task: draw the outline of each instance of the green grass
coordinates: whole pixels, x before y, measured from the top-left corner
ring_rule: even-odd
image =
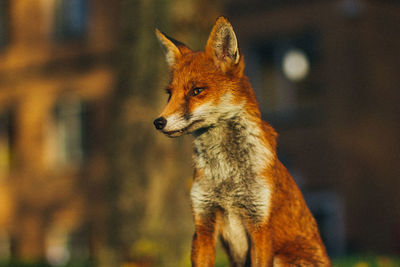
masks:
[[[364,255],[355,255],[334,259],[332,261],[334,267],[400,267],[400,256],[389,256],[370,254]],[[50,265],[45,263],[37,262],[25,262],[14,260],[12,261],[6,261],[0,262],[0,267],[53,267]],[[222,248],[219,245],[217,248],[215,267],[223,267],[228,266],[228,260]],[[96,265],[94,264],[78,262],[72,262],[68,264],[61,267],[93,267]],[[189,255],[182,263],[183,264],[179,266],[190,266]]]
[[[400,257],[396,256],[389,256],[368,254],[366,255],[356,255],[335,259],[333,261],[333,267],[400,267]]]
[[[11,260],[9,261],[0,261],[0,267],[53,267],[53,266],[47,263],[43,262],[23,261],[15,260]],[[60,267],[92,267],[96,266],[92,263],[86,262],[71,262],[69,263]]]
[[[396,256],[392,256],[374,255],[373,254],[369,255],[357,255],[347,256],[342,258],[332,259],[332,263],[333,267],[400,267],[400,257]],[[222,267],[229,266],[228,263],[227,258],[224,253],[222,248],[217,249],[217,253],[215,267]]]

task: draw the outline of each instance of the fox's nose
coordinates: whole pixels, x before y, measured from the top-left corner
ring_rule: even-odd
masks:
[[[167,121],[164,117],[160,117],[156,119],[155,118],[154,122],[153,122],[156,128],[156,129],[161,130],[164,128],[167,123]]]

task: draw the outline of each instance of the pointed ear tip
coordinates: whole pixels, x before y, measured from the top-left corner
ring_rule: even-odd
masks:
[[[216,21],[221,21],[219,20],[223,21],[221,20],[228,21],[228,18],[226,16],[222,15],[219,16],[219,18],[218,16]]]
[[[225,24],[229,24],[229,25],[231,24],[227,17],[223,15],[222,15],[218,17],[216,21],[216,24],[224,23]]]
[[[155,28],[155,31],[154,31],[157,36],[158,36],[162,35],[161,31],[157,28]]]
[[[166,38],[164,34],[159,30],[156,28],[155,30],[155,34],[158,40],[162,43],[164,43]]]

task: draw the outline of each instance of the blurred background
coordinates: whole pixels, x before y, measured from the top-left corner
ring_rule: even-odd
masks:
[[[164,92],[169,78],[164,57],[154,35],[155,26],[194,49],[203,49],[214,20],[221,14],[228,16],[236,31],[241,49],[246,58],[247,71],[258,97],[263,115],[279,132],[278,154],[301,188],[318,223],[329,253],[338,266],[374,266],[400,266],[396,258],[400,253],[400,23],[400,2],[395,0],[231,0],[0,0],[0,266],[189,266],[190,245],[193,229],[189,198],[191,175],[191,136],[169,139],[154,130],[152,123],[168,100]],[[225,259],[218,255],[218,264],[224,266]]]

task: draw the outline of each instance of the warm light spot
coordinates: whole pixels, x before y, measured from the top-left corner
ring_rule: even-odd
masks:
[[[305,53],[302,51],[298,49],[294,49],[287,51],[283,58],[282,66],[284,75],[290,80],[295,82],[303,80],[308,74],[309,72],[309,61]]]
[[[51,265],[55,265],[57,266],[66,264],[70,258],[70,252],[68,248],[68,237],[67,233],[61,230],[57,229],[57,230],[50,231],[50,232],[47,237],[47,242],[46,257],[48,261]]]

